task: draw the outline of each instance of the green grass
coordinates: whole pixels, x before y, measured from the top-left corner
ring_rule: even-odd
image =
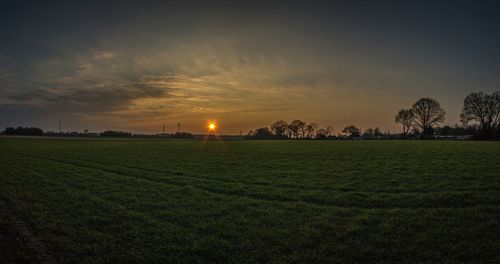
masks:
[[[432,262],[436,263],[485,262],[500,263],[500,142],[412,141],[242,141],[220,142],[143,140],[82,140],[0,139],[0,197],[14,207],[19,215],[35,228],[34,233],[44,240],[61,262],[155,263],[164,262],[198,263],[217,262],[235,263],[392,262]]]

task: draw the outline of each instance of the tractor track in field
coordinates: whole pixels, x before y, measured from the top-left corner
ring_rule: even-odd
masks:
[[[243,195],[240,193],[233,193],[222,190],[204,187],[190,185],[189,183],[168,182],[164,181],[159,181],[152,178],[142,177],[135,175],[128,174],[123,172],[105,168],[98,168],[64,160],[57,159],[50,157],[42,157],[35,155],[21,153],[15,152],[11,152],[20,155],[25,155],[32,158],[40,159],[55,162],[63,163],[63,164],[75,166],[93,170],[98,170],[111,173],[125,177],[134,178],[156,183],[180,187],[191,187],[203,191],[215,194],[229,196],[233,196],[258,200],[269,202],[299,202],[321,206],[325,206],[330,204],[309,202],[300,200],[282,197],[273,197],[271,200],[268,196],[256,195]],[[342,208],[353,208],[355,207],[344,206],[340,206],[331,204],[331,206]],[[377,209],[375,208],[369,208],[372,209]]]
[[[146,181],[163,184],[180,187],[190,187],[210,193],[221,195],[253,199],[268,202],[288,202],[301,203],[319,206],[328,206],[340,208],[374,209],[379,209],[383,210],[396,209],[455,209],[460,208],[465,209],[476,208],[479,206],[499,206],[498,204],[488,205],[479,204],[475,206],[454,206],[444,207],[440,206],[436,207],[419,207],[397,206],[366,206],[344,205],[330,201],[304,197],[293,198],[274,195],[266,195],[254,193],[229,192],[225,189],[212,188],[205,186],[194,186],[188,183],[181,183],[178,181],[160,181],[155,178],[143,177],[116,170],[99,167],[95,167],[57,158],[13,151],[7,151],[16,154],[49,161],[56,162],[79,167],[107,172],[126,177],[144,180]],[[237,183],[233,183],[223,182],[226,184],[239,184]],[[204,179],[206,182],[213,183],[209,180]],[[196,179],[203,179],[196,177],[192,177]],[[120,166],[111,165],[119,168]],[[108,164],[100,164],[103,165],[110,165]]]
[[[36,263],[50,264],[57,263],[54,255],[47,245],[45,241],[36,236],[32,229],[30,225],[17,216],[15,212],[7,203],[0,199],[0,216],[1,216],[9,220],[13,225],[20,237],[19,238],[30,252],[36,257]]]
[[[77,158],[73,158],[68,160],[52,156],[44,156],[39,154],[35,154],[17,151],[5,150],[2,151],[48,160],[51,160],[68,164],[103,170],[120,174],[124,172],[117,170],[112,170],[100,167],[95,167],[80,163],[74,162],[77,161],[87,163],[110,166],[120,169],[140,171],[141,172],[150,172],[171,178],[175,178],[185,180],[185,178],[199,180],[208,183],[218,183],[239,185],[272,188],[279,188],[291,190],[324,191],[347,193],[362,193],[385,194],[419,194],[440,193],[440,191],[410,190],[397,190],[399,189],[387,190],[383,189],[370,191],[366,190],[357,190],[350,188],[315,188],[286,184],[273,184],[226,180],[220,179],[211,179],[189,175],[177,172],[168,171],[134,166],[126,166],[100,161]],[[453,193],[495,191],[500,191],[500,188],[493,188],[488,188],[462,189],[445,191],[448,193]],[[127,174],[129,176],[133,176],[139,178],[144,178],[135,175]]]
[[[334,204],[312,202],[289,198],[281,197],[273,197],[271,200],[268,196],[256,195],[243,195],[240,193],[233,193],[222,190],[211,188],[190,185],[189,183],[168,182],[164,181],[159,181],[153,178],[141,177],[136,175],[128,174],[122,171],[119,171],[106,168],[98,168],[78,163],[51,157],[41,156],[20,152],[7,151],[15,154],[22,155],[33,158],[62,163],[65,164],[94,170],[98,170],[107,172],[126,177],[139,179],[156,183],[180,187],[186,187],[190,186],[199,190],[220,195],[231,196],[235,196],[239,197],[259,200],[269,202],[299,202],[321,206],[325,206],[329,205],[341,208],[363,208],[352,206],[341,206]],[[378,209],[376,208],[366,208],[369,209]]]
[[[84,194],[87,198],[87,200],[98,203],[105,203],[112,204],[112,210],[117,210],[125,212],[133,212],[143,218],[151,222],[151,220],[160,220],[164,222],[167,222],[172,225],[183,228],[187,230],[194,228],[194,227],[181,222],[169,220],[165,220],[165,218],[156,216],[155,215],[147,214],[144,212],[132,207],[124,205],[124,204],[105,197],[94,195],[88,194]],[[74,187],[65,182],[64,185],[70,187]],[[124,177],[130,177],[124,175],[118,174]],[[168,184],[162,183],[166,185]]]

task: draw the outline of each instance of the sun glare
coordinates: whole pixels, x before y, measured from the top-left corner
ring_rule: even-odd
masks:
[[[210,122],[208,125],[209,131],[215,131],[216,126],[215,122]]]

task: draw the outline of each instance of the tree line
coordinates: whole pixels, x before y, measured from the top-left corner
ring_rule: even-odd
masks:
[[[333,135],[333,129],[329,126],[322,128],[316,123],[310,123],[297,119],[290,122],[279,120],[273,123],[268,127],[263,127],[252,130],[246,135],[247,139],[324,139],[351,138],[379,139],[412,138],[430,138],[436,136],[450,136],[465,135],[480,139],[500,138],[500,91],[489,94],[481,92],[471,93],[465,97],[460,117],[462,124],[453,126],[440,126],[444,123],[446,113],[437,100],[425,97],[418,100],[409,108],[399,110],[393,120],[402,126],[402,134],[391,134],[387,132],[382,132],[378,127],[362,130],[354,125],[345,126],[338,135]],[[35,127],[8,127],[0,134],[9,135],[34,135],[39,136],[43,135],[56,136],[109,136],[114,137],[147,136],[120,131],[106,131],[99,133],[90,133],[86,129],[84,133],[74,132],[54,132],[48,131],[44,133],[42,129]],[[168,136],[172,138],[194,138],[193,134],[186,132],[179,132]]]
[[[500,127],[500,91],[489,94],[481,92],[471,93],[465,97],[460,117],[462,125],[461,129],[457,126],[453,128],[445,126],[445,130],[451,133],[454,129],[456,134],[457,131],[469,132],[477,138],[495,138],[498,134]],[[402,135],[406,136],[411,135],[418,135],[424,137],[429,137],[435,134],[437,130],[443,131],[443,128],[439,127],[445,120],[445,111],[437,100],[430,98],[421,98],[408,109],[401,109],[395,116],[395,122],[402,125]]]
[[[308,123],[298,119],[292,121],[289,123],[283,120],[276,121],[268,127],[264,127],[249,131],[246,137],[250,139],[320,139],[327,138],[331,136],[331,127],[319,128],[318,124],[314,123]]]
[[[3,134],[8,135],[27,135],[40,136],[44,134],[43,130],[39,128],[35,127],[16,127],[18,128],[11,127],[7,127],[3,132]]]
[[[65,137],[133,137],[159,137],[157,136],[166,137],[180,139],[193,139],[194,137],[192,133],[186,132],[178,132],[171,134],[164,134],[166,133],[152,135],[148,134],[140,134],[117,130],[108,130],[100,132],[89,132],[86,128],[83,132],[71,131],[62,132],[46,131],[44,132],[41,128],[35,127],[7,127],[4,131],[0,132],[1,135],[12,135],[35,136],[51,136],[56,137],[60,136]]]
[[[44,132],[41,128],[35,127],[18,127],[16,128],[12,127],[8,127],[0,134],[7,135],[19,135],[40,136],[44,135],[51,136],[104,136],[104,137],[108,136],[113,137],[125,137],[132,136],[132,133],[128,132],[120,131],[113,131],[109,130],[98,133],[88,133],[87,129],[84,133],[74,131],[70,132],[56,132],[50,131]]]
[[[455,136],[464,135],[487,139],[498,138],[500,130],[500,90],[491,94],[481,92],[468,94],[464,100],[461,115],[461,126],[457,125],[453,126],[440,126],[444,123],[446,113],[438,101],[432,98],[424,97],[415,102],[410,108],[399,110],[395,116],[395,122],[402,125],[402,134],[391,134],[388,132],[382,132],[379,127],[373,128],[369,128],[363,131],[354,125],[350,125],[343,128],[339,134],[334,135],[331,127],[321,128],[315,123],[308,123],[301,120],[294,120],[289,123],[283,120],[276,121],[268,127],[262,127],[254,130],[250,130],[246,137],[248,139],[326,139],[349,138],[379,139],[412,138],[431,138],[435,136]]]
[[[379,127],[369,128],[363,131],[359,128],[353,125],[345,127],[342,131],[343,134],[334,135],[332,127],[328,126],[321,129],[317,123],[308,123],[299,119],[291,121],[290,123],[283,120],[280,120],[273,123],[268,127],[264,127],[249,131],[245,139],[305,139],[309,140],[313,139],[317,140],[360,137],[369,138],[380,138],[389,134],[387,133],[383,133]]]

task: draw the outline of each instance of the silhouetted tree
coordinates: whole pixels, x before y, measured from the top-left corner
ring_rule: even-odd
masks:
[[[248,136],[247,136],[248,138],[261,139],[271,139],[275,138],[271,130],[267,127],[262,127],[264,128],[258,128],[255,130],[250,132]]]
[[[305,126],[306,135],[305,133],[305,138],[315,138],[315,134],[317,129],[318,129],[318,124],[314,123],[310,123]]]
[[[299,134],[301,139],[305,139],[307,136],[307,125],[304,121],[304,123],[301,127],[300,125],[298,130],[299,132]]]
[[[332,135],[333,131],[332,127],[331,126],[327,126],[326,131],[326,136],[328,137]]]
[[[397,114],[395,117],[395,122],[398,123],[402,124],[403,128],[403,135],[407,135],[410,130],[414,118],[414,114],[412,110],[413,109],[401,109]]]
[[[5,135],[15,135],[16,129],[13,127],[7,127],[4,132]]]
[[[131,136],[133,135],[129,132],[117,131],[105,131],[100,133],[101,136],[120,137],[126,137]]]
[[[370,137],[372,137],[374,133],[374,129],[370,128],[366,129],[363,133],[363,136]]]
[[[282,120],[280,120],[275,122],[271,125],[271,130],[277,137],[281,138],[286,137],[286,133],[288,128],[288,123]]]
[[[305,125],[306,123],[300,120],[295,120],[290,123],[289,128],[290,129],[292,133],[294,138],[299,138],[299,135],[304,135],[305,133]]]
[[[31,135],[42,136],[43,134],[43,130],[39,128],[35,127],[24,127],[26,128],[21,128],[21,131],[18,132],[19,135]]]
[[[35,127],[19,127],[15,128],[11,127],[7,127],[4,132],[5,135],[25,135],[40,136],[44,134],[42,129]]]
[[[434,130],[433,126],[444,122],[445,118],[445,112],[437,101],[431,98],[422,98],[414,103],[412,107],[412,112],[414,113],[413,126],[421,130],[424,135],[432,135]]]
[[[342,131],[342,132],[350,137],[359,137],[360,135],[360,129],[353,125],[352,125],[345,127]]]
[[[326,129],[320,128],[322,129],[318,129],[318,132],[317,130],[315,138],[318,139],[327,139],[329,135],[329,133]]]
[[[291,124],[287,124],[286,132],[285,132],[288,138],[290,138],[290,139],[294,137],[294,135],[293,126]]]
[[[380,130],[380,128],[378,127],[374,128],[370,128],[366,129],[363,133],[363,137],[373,138],[377,137],[381,137],[383,134]]]
[[[416,136],[419,136],[421,133],[419,129],[415,127],[412,127],[411,131],[411,135],[412,134]]]
[[[447,125],[446,125],[442,127],[441,127],[437,129],[436,129],[438,134],[441,135],[447,136],[452,135],[453,135],[453,128]]]
[[[486,94],[482,92],[476,93],[469,93],[464,100],[464,104],[462,109],[461,118],[464,125],[467,125],[470,121],[474,121],[478,122],[485,137],[491,137],[494,129],[499,126],[500,118],[500,91],[490,94]]]

